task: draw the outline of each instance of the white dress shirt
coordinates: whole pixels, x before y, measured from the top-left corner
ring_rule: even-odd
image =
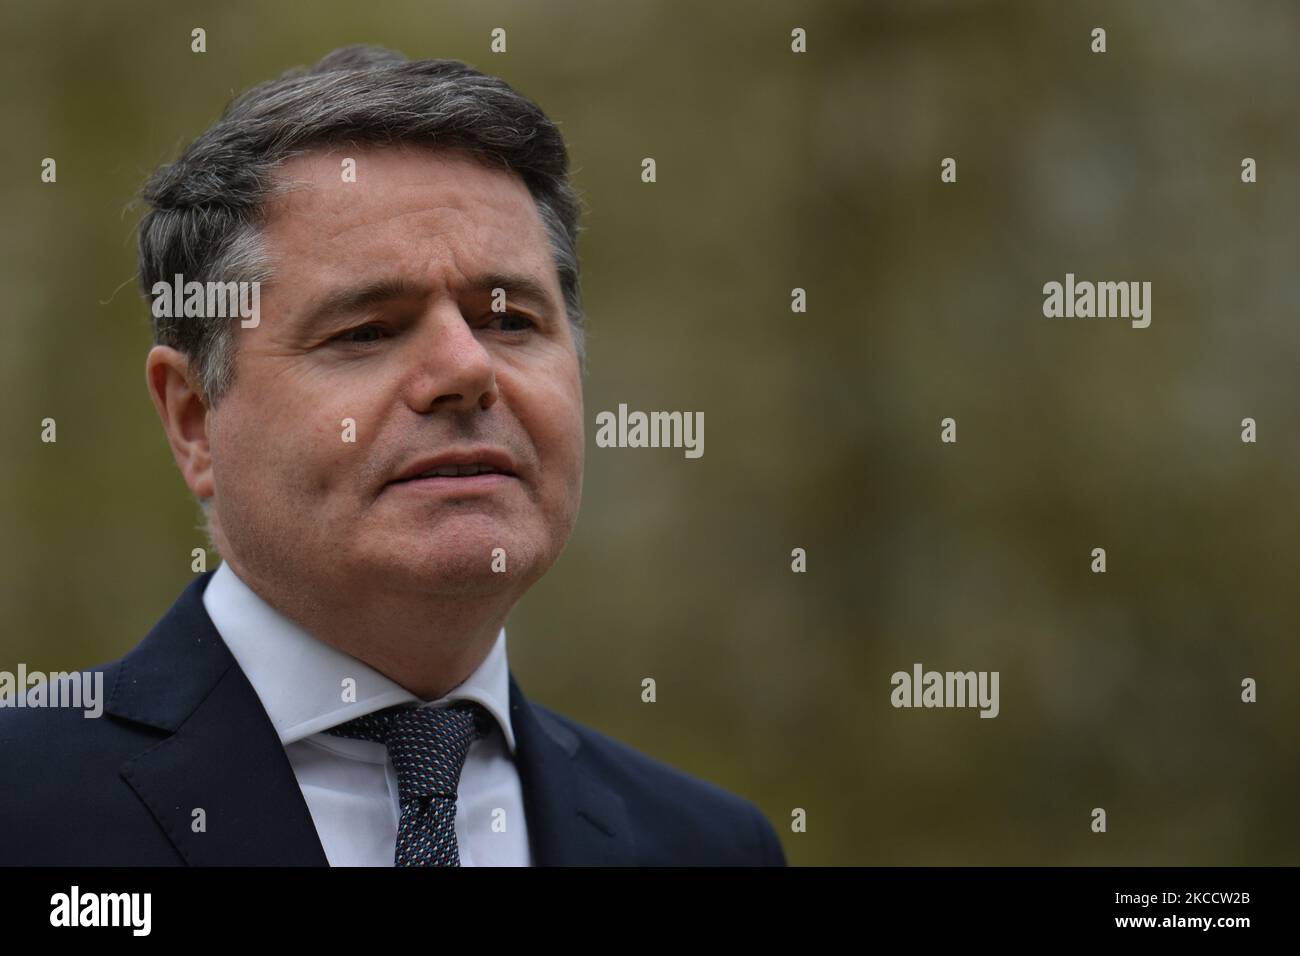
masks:
[[[204,605],[216,628],[255,691],[280,738],[305,799],[329,863],[333,866],[393,866],[400,811],[398,779],[383,743],[334,736],[323,732],[353,718],[404,702],[435,708],[457,700],[476,700],[496,718],[489,735],[472,743],[465,762],[458,791],[455,827],[462,866],[530,866],[531,860],[521,786],[514,760],[515,740],[510,718],[506,633],[503,627],[491,652],[467,679],[440,699],[426,703],[374,669],[318,640],[263,600],[223,561],[202,594]],[[343,702],[343,681],[355,680],[355,702]]]

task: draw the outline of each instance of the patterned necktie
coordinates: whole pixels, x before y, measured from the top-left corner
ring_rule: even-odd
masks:
[[[480,705],[471,701],[461,701],[448,707],[418,708],[407,705],[392,707],[345,722],[326,731],[335,735],[384,743],[399,780],[400,821],[395,848],[394,866],[461,866],[455,827],[456,801],[460,775],[471,744],[489,732],[492,716]]]

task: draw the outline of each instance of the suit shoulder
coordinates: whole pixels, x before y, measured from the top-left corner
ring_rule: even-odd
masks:
[[[103,713],[103,708],[114,687],[121,662],[119,660],[77,671],[59,672],[43,675],[40,689],[29,687],[20,689],[19,694],[25,698],[20,704],[16,695],[0,701],[0,754],[15,758],[26,750],[43,749],[58,741],[70,742],[83,736]]]
[[[25,780],[24,792],[38,792],[37,784],[59,785],[109,761],[125,759],[138,741],[151,739],[144,729],[128,728],[108,715],[106,708],[116,686],[122,661],[118,660],[82,670],[66,672],[58,679],[52,673],[37,698],[29,687],[23,707],[11,698],[0,709],[0,776]]]
[[[671,844],[674,831],[682,840],[682,852],[694,852],[691,843],[703,850],[713,843],[726,844],[730,849],[716,861],[748,865],[786,865],[781,843],[770,821],[755,803],[703,778],[688,773],[570,717],[535,703],[531,705],[541,721],[550,721],[573,734],[581,745],[576,757],[622,795],[634,820],[655,821],[662,837]],[[661,862],[676,863],[682,860],[672,859]]]

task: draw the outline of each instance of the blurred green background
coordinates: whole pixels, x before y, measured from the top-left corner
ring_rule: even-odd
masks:
[[[582,517],[564,556],[509,621],[511,665],[531,697],[757,802],[777,825],[792,864],[1300,864],[1297,538],[1300,156],[1300,5],[1286,2],[1000,3],[201,3],[173,0],[130,4],[43,3],[4,7],[1,269],[6,297],[0,485],[0,669],[70,669],[128,652],[190,581],[190,549],[205,543],[144,385],[149,313],[134,284],[134,195],[151,171],[212,122],[233,93],[350,42],[380,42],[414,57],[453,57],[505,78],[562,124],[588,213],[580,249],[589,332],[588,457]],[[917,661],[937,670],[1000,670],[1001,716],[987,721],[971,710],[893,710],[889,675]],[[632,408],[705,411],[705,455],[595,448],[594,414],[623,402]],[[1078,279],[1152,281],[1152,324],[1042,317],[1042,283]],[[958,419],[958,444],[939,443],[939,419]],[[489,30],[507,28],[508,54],[489,53]],[[789,52],[791,28],[808,30],[808,54]],[[1091,548],[1107,548],[1108,574],[1090,573]],[[1109,833],[1090,833],[1090,810],[1107,808]],[[1108,29],[1108,53],[1089,52],[1092,27]],[[1242,157],[1258,160],[1259,183],[1240,183]],[[38,440],[43,417],[58,419],[58,444]],[[57,185],[39,182],[43,157],[58,159]],[[940,183],[939,161],[957,158],[958,183]],[[642,157],[658,160],[658,183],[639,182]],[[808,314],[790,313],[793,287],[808,289]],[[1258,420],[1258,444],[1240,442],[1241,418]],[[1259,703],[1239,701],[1244,676],[1259,681]],[[208,53],[190,53],[192,27],[207,29]],[[807,574],[790,572],[793,547],[809,550]],[[658,703],[640,702],[644,676],[658,680]],[[807,833],[789,832],[794,807],[808,811]]]

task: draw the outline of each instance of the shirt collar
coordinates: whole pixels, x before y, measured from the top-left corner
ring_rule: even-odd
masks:
[[[501,629],[490,653],[468,678],[440,699],[425,702],[389,678],[360,661],[315,638],[260,597],[223,561],[203,592],[204,605],[216,629],[257,694],[284,746],[357,717],[394,705],[413,703],[423,706],[442,706],[454,700],[473,700],[484,706],[496,719],[512,755],[515,750],[515,739],[509,713],[509,679],[505,628]],[[355,702],[341,701],[344,679],[355,680]]]

